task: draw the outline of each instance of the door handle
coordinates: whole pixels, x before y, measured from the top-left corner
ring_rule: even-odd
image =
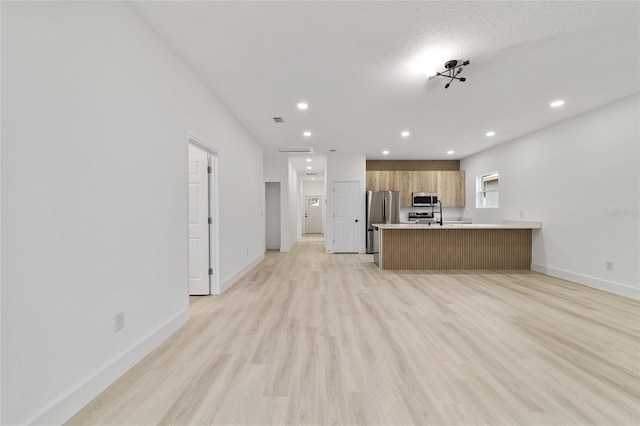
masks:
[[[360,221],[357,219],[355,219],[355,222],[357,223]]]

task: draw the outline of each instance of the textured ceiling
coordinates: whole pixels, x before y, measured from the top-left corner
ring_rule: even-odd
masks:
[[[640,3],[636,2],[498,2],[143,2],[133,5],[139,13],[187,64],[263,146],[266,156],[277,155],[276,145],[314,145],[315,156],[331,155],[329,151],[366,154],[368,159],[458,159],[537,130],[599,106],[640,91]],[[440,64],[451,58],[471,60],[464,72],[466,83],[455,82],[445,91],[443,78],[427,81],[425,70],[417,71],[415,65],[427,59]],[[561,109],[548,108],[550,101],[560,98],[567,102]],[[295,107],[299,101],[307,101],[310,107],[304,112]],[[285,124],[274,124],[273,116],[283,116]],[[411,137],[401,138],[400,131],[409,129]],[[314,132],[311,138],[302,137],[304,129]],[[484,134],[491,129],[497,133],[490,139]]]

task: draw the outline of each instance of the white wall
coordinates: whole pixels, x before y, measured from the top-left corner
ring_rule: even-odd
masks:
[[[187,131],[219,150],[221,280],[226,287],[264,254],[264,223],[254,200],[263,200],[262,150],[206,88],[162,43],[126,4],[113,2],[41,3],[2,3],[2,267],[2,424],[62,423],[188,319],[187,274]],[[114,314],[125,311],[125,328],[114,334]]]
[[[300,216],[301,206],[299,201],[301,196],[301,192],[299,188],[299,184],[300,182],[297,171],[290,160],[288,163],[288,213],[289,221],[287,222],[289,239],[284,242],[283,245],[286,249],[287,252],[292,248],[300,235],[301,231],[300,226]]]
[[[543,221],[542,231],[534,231],[532,269],[632,297],[640,298],[640,218],[638,213],[640,205],[640,97],[635,95],[465,159],[461,163],[461,169],[465,170],[467,190],[466,209],[475,222],[499,223],[504,219],[530,220]],[[499,209],[475,209],[475,176],[497,170],[500,174]],[[605,270],[605,261],[614,261],[614,271]]]
[[[324,196],[324,182],[320,181],[303,181],[303,193],[306,197],[306,195],[319,195]]]
[[[2,337],[2,315],[0,315],[0,423],[2,423],[2,356],[2,343],[1,345]],[[2,161],[2,133],[0,130],[0,241],[2,241],[2,231],[1,233],[2,225],[2,206],[1,202],[2,198],[2,166],[1,168]],[[1,248],[2,244],[0,244],[0,306],[1,308],[2,280],[2,253]],[[0,47],[2,44],[2,33],[1,29],[2,23],[2,2],[0,2]],[[0,53],[0,96],[2,93],[2,56]],[[2,129],[2,106],[0,101],[0,129]],[[1,47],[0,48],[1,53]]]
[[[333,183],[337,181],[357,181],[360,185],[360,198],[359,203],[360,207],[359,230],[359,253],[366,253],[365,212],[366,170],[366,159],[365,155],[332,155],[327,157],[326,180],[325,178],[327,199],[325,237],[326,251],[333,253],[333,199],[332,195]]]
[[[280,182],[266,182],[266,186],[265,191],[266,195],[265,200],[265,233],[266,249],[280,249],[281,245],[281,195]]]

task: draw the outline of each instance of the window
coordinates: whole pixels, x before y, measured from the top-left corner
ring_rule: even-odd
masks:
[[[477,177],[476,184],[477,199],[476,206],[478,208],[497,208],[499,205],[499,172],[493,172],[488,174],[482,175]]]

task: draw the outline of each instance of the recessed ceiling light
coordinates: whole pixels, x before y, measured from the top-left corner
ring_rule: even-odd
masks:
[[[303,134],[305,137],[309,137],[311,136],[311,132],[309,131],[304,131]]]
[[[488,137],[491,137],[495,135],[497,133],[494,131],[489,131],[484,134]]]
[[[565,102],[562,100],[557,100],[550,103],[550,107],[556,108],[561,106],[564,105]]]
[[[304,102],[301,102],[297,104],[298,109],[305,110],[308,108],[308,104]]]
[[[313,167],[309,166],[308,165],[307,170],[311,170],[312,168]]]
[[[402,137],[406,137],[410,136],[410,132],[408,131],[402,131],[401,134]]]
[[[311,158],[307,158],[306,161],[306,162],[310,162],[313,160]]]
[[[312,177],[311,180],[315,180],[316,179]]]
[[[383,151],[382,152],[383,155],[388,155],[389,153],[389,151],[387,150],[385,150]]]
[[[448,153],[446,154],[450,155],[454,154],[454,151],[452,150],[450,150],[446,152]]]

